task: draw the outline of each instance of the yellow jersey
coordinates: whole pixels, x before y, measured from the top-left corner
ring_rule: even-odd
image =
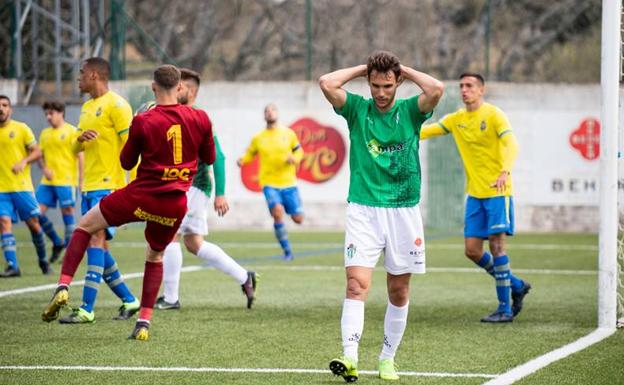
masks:
[[[74,142],[74,151],[84,150],[84,177],[83,188],[84,192],[107,189],[113,190],[125,186],[126,182],[125,173],[120,164],[119,156],[128,136],[128,132],[132,118],[132,109],[126,100],[112,91],[108,91],[107,93],[97,98],[89,100],[83,104],[78,126],[79,133],[89,129],[99,132],[97,138],[89,142]]]
[[[77,156],[71,148],[79,130],[74,126],[65,122],[61,127],[56,128],[50,127],[43,129],[40,135],[39,141],[45,162],[46,167],[52,171],[53,175],[52,180],[49,180],[43,175],[40,183],[44,185],[61,186],[77,186],[78,178],[78,169]]]
[[[30,171],[30,166],[28,163],[23,170],[17,174],[13,173],[12,167],[26,157],[29,154],[28,147],[37,143],[32,131],[26,124],[15,120],[10,120],[4,127],[0,127],[0,192],[11,192],[34,191]]]
[[[296,185],[296,165],[300,162],[303,157],[303,151],[296,135],[293,130],[287,127],[277,126],[270,129],[265,129],[254,136],[246,152],[241,159],[243,164],[251,162],[257,154],[259,157],[259,183],[261,187],[268,186],[278,188],[284,188]],[[286,161],[290,155],[294,158],[296,164],[291,164]]]
[[[500,193],[492,186],[504,170],[510,172],[517,153],[517,147],[511,126],[506,116],[500,109],[489,103],[483,103],[477,110],[469,112],[464,108],[445,116],[436,123],[423,126],[420,135],[421,140],[440,135],[452,134],[464,165],[466,176],[466,193],[476,198],[488,198],[496,196],[513,196],[513,185],[511,175],[507,179],[505,191]]]

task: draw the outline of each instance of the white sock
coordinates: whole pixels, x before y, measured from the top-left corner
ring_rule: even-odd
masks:
[[[181,269],[183,261],[183,256],[181,246],[179,242],[171,242],[166,248],[164,252],[163,263],[163,284],[165,301],[169,303],[176,303],[179,299],[179,285]]]
[[[364,302],[359,300],[345,299],[343,303],[343,308],[341,321],[341,325],[343,349],[343,355],[352,359],[357,362],[358,358],[358,352],[359,342],[362,335],[364,323]]]
[[[241,285],[247,281],[248,277],[247,271],[242,267],[228,255],[217,245],[204,241],[198,252],[198,257],[205,261],[209,265],[224,273],[233,277]]]
[[[409,302],[405,305],[401,307],[397,307],[389,302],[387,308],[384,321],[384,340],[381,353],[378,360],[390,359],[394,359],[398,347],[401,341],[407,322]]]

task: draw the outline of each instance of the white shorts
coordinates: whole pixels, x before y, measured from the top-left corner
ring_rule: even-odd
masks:
[[[181,223],[178,233],[182,235],[193,234],[204,236],[208,234],[208,227],[207,222],[208,210],[210,206],[210,199],[198,188],[191,186],[187,194],[187,206],[188,210]]]
[[[345,267],[352,266],[375,267],[382,251],[384,251],[384,266],[387,272],[393,275],[397,275],[409,273],[418,274],[425,274],[425,246],[422,219],[418,205],[411,207],[389,208],[365,206],[354,203],[349,203],[346,212],[345,237],[345,252],[344,257]]]

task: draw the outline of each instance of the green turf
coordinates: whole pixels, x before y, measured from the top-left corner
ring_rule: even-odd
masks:
[[[258,302],[251,311],[245,308],[245,299],[236,282],[212,269],[183,273],[181,284],[181,311],[155,311],[149,342],[127,341],[134,322],[111,321],[120,303],[103,284],[95,309],[97,322],[91,325],[73,325],[45,324],[39,317],[53,290],[48,290],[0,298],[1,328],[0,365],[129,366],[216,368],[288,368],[325,369],[330,359],[340,354],[340,315],[344,286],[341,251],[342,232],[292,233],[291,238],[297,257],[292,263],[278,260],[279,250],[270,232],[217,232],[209,237],[261,275]],[[462,254],[463,240],[458,237],[433,237],[428,240],[427,259],[432,272],[412,279],[411,302],[408,327],[396,359],[402,371],[499,374],[590,333],[596,326],[596,282],[597,238],[593,235],[544,235],[522,234],[510,241],[509,249],[513,269],[584,270],[580,275],[532,272],[518,274],[532,283],[534,289],[528,297],[524,312],[510,325],[485,325],[477,321],[496,306],[493,280],[484,273],[433,268],[473,268]],[[0,383],[23,384],[90,384],[95,383],[154,384],[340,384],[341,380],[325,374],[260,373],[110,372],[0,369]],[[550,366],[523,380],[520,384],[623,384],[624,334],[618,333],[601,343]],[[374,272],[372,291],[366,305],[366,321],[360,351],[360,369],[374,370],[381,345],[385,299],[385,273],[381,270]],[[143,268],[142,234],[136,227],[119,231],[113,251],[123,272],[140,272]],[[38,270],[32,246],[20,242],[19,254],[23,278],[0,281],[0,291],[55,282],[57,275],[43,278]],[[402,376],[400,383],[437,384],[482,384],[487,378],[415,377]],[[82,286],[71,288],[71,303],[79,306]],[[141,279],[129,279],[128,284],[134,293],[140,295]],[[360,383],[382,383],[372,375],[362,375]],[[200,264],[196,257],[185,254],[185,265]],[[27,242],[28,238],[23,231],[18,233],[18,241]],[[135,242],[127,247],[120,247],[119,242]],[[82,266],[76,278],[83,279],[84,270]]]

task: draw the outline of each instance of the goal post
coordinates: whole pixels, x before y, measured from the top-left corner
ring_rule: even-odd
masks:
[[[600,141],[601,145],[600,156],[600,216],[599,239],[598,304],[598,327],[612,329],[617,325],[618,281],[618,152],[618,128],[619,90],[621,50],[621,16],[622,6],[620,0],[604,0],[602,12],[601,83],[601,115],[602,125]]]

